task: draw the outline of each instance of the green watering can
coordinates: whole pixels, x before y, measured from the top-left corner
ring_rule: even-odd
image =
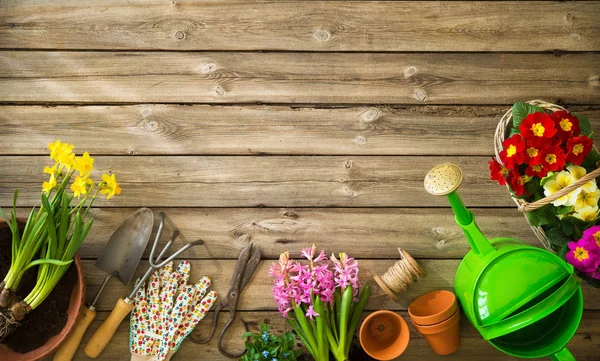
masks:
[[[468,319],[487,341],[501,351],[516,357],[531,358],[549,356],[556,361],[576,361],[565,345],[575,333],[583,314],[583,298],[580,285],[582,281],[575,275],[573,267],[549,251],[531,246],[517,239],[505,238],[487,239],[477,226],[473,213],[466,208],[455,191],[462,181],[462,172],[458,166],[446,163],[438,165],[429,171],[425,178],[425,188],[432,195],[446,195],[455,214],[455,221],[463,230],[472,249],[461,262],[455,275],[454,290]]]

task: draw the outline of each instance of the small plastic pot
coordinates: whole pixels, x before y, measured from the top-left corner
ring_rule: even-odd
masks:
[[[407,324],[401,316],[394,312],[386,310],[381,310],[373,313],[364,320],[360,328],[359,335],[359,340],[364,351],[370,356],[378,360],[390,360],[394,359],[403,353],[406,349],[408,345],[410,337],[410,332]]]
[[[450,318],[438,324],[426,326],[416,324],[412,322],[417,332],[423,335],[426,340],[435,353],[439,355],[446,355],[451,354],[458,350],[461,344],[459,328],[460,312],[458,309]]]
[[[437,290],[421,295],[409,305],[408,310],[409,315],[413,323],[424,326],[433,325],[444,321],[451,317],[455,313],[458,308],[456,297],[452,292],[445,290]]]

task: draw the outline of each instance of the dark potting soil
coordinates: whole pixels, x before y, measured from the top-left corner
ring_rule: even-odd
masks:
[[[67,313],[73,288],[77,281],[77,272],[73,264],[61,279],[55,288],[42,304],[30,313],[21,321],[21,325],[2,342],[15,352],[25,353],[40,347],[50,338],[60,332],[66,323],[67,319]],[[0,277],[4,276],[10,267],[11,259],[11,236],[9,228],[0,228]],[[33,267],[25,273],[16,294],[21,298],[25,297],[35,286],[37,275],[37,267]]]

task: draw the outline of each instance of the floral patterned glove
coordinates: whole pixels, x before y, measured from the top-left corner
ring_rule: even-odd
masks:
[[[204,317],[217,298],[217,292],[211,291],[205,296],[207,290],[211,283],[209,276],[204,276],[195,285],[188,285],[190,270],[190,263],[186,261],[180,263],[175,272],[173,272],[173,262],[169,263],[152,274],[147,285],[142,285],[136,295],[134,308],[131,314],[130,329],[130,348],[132,355],[131,361],[168,361],[178,349],[181,343],[187,336]]]

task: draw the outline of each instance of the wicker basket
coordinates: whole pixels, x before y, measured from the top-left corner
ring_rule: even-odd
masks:
[[[588,173],[574,183],[551,195],[534,202],[530,203],[512,196],[512,192],[510,193],[513,200],[517,205],[520,212],[524,213],[529,212],[542,207],[548,204],[582,186],[591,180],[600,176],[600,168]],[[494,139],[495,159],[502,164],[499,154],[504,149],[502,143],[512,127],[512,107],[502,117],[496,129]],[[547,250],[554,252],[546,235],[542,227],[534,226],[529,224],[536,236]],[[531,100],[526,103],[552,111],[564,110],[566,109],[558,105],[539,100]],[[508,183],[506,187],[510,190]],[[593,146],[597,152],[595,144]]]

